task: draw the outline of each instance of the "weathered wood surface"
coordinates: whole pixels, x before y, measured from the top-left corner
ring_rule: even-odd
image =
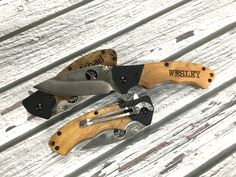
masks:
[[[6,114],[1,116],[0,129],[1,133],[0,176],[56,176],[75,175],[90,176],[100,174],[112,176],[181,176],[195,174],[206,176],[236,176],[234,168],[235,155],[209,163],[208,160],[215,157],[235,143],[236,130],[235,125],[236,109],[235,105],[236,87],[235,83],[236,51],[236,17],[235,12],[236,2],[232,0],[222,1],[205,1],[201,0],[189,1],[172,1],[168,0],[156,1],[152,0],[144,1],[105,1],[99,0],[89,2],[27,30],[21,34],[10,37],[0,43],[1,100],[0,107],[1,111],[26,97],[33,85],[55,75],[64,67],[81,55],[91,50],[106,48],[113,48],[118,51],[118,64],[131,64],[158,61],[165,59],[170,60],[179,60],[204,64],[216,72],[216,78],[208,89],[202,90],[186,85],[160,84],[149,90],[136,88],[137,92],[150,95],[155,106],[155,112],[152,125],[131,140],[89,150],[74,151],[65,157],[55,156],[47,145],[47,141],[56,130],[75,117],[93,109],[102,107],[117,100],[117,95],[113,94],[95,103],[88,105],[84,109],[67,114],[65,118],[58,117],[61,121],[57,123],[56,117],[48,121],[37,118],[27,121],[28,114],[22,106]],[[3,36],[24,26],[78,3],[74,1],[48,2],[48,5],[40,5],[36,10],[33,3],[39,4],[39,1],[18,1],[1,3],[0,19],[2,23],[0,36]],[[28,7],[17,13],[13,9],[26,2],[30,3]],[[18,126],[5,133],[8,127],[14,125]],[[210,169],[198,168],[207,163]],[[17,18],[24,18],[23,22],[18,22]],[[112,162],[104,168],[103,164]],[[4,10],[9,7],[9,14]]]
[[[1,20],[0,35],[0,41],[5,40],[17,34],[18,34],[47,21],[61,15],[92,1],[72,0],[68,1],[69,0],[64,0],[60,1],[50,0],[46,2],[41,1],[37,0],[31,1],[33,0],[16,0],[12,1],[0,1],[0,12],[1,12],[0,16]]]

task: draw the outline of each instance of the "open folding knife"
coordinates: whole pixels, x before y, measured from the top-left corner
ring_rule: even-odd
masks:
[[[59,96],[56,94],[49,94],[42,91],[37,91],[33,93],[28,97],[22,101],[23,106],[25,107],[28,112],[35,116],[41,117],[47,119],[51,117],[51,116],[60,112],[68,111],[69,110],[75,106],[79,101],[79,95],[63,95],[63,94]],[[75,61],[61,71],[57,76],[62,76],[67,74],[77,69],[84,68],[90,66],[101,64],[109,66],[116,65],[117,61],[117,55],[115,50],[111,49],[106,49],[102,50],[99,50],[88,54]]]
[[[106,138],[98,140],[106,145],[108,140],[110,144],[115,141],[124,139],[132,137],[133,135],[137,133],[146,126],[151,124],[154,108],[152,104],[151,100],[149,96],[144,96],[135,100],[127,102],[123,101],[118,104],[113,105],[97,110],[87,113],[71,121],[61,128],[53,135],[49,141],[49,145],[52,150],[61,155],[65,155],[73,149],[76,145],[79,149],[87,145],[91,141],[95,138],[95,140],[100,136],[110,132],[111,131],[113,132],[109,139]]]
[[[93,66],[73,71],[61,76],[57,76],[41,83],[35,86],[34,87],[40,90],[51,94],[58,95],[64,95],[68,96],[79,95],[77,96],[84,95],[106,94],[114,91],[123,94],[127,93],[130,88],[135,86],[140,85],[146,88],[150,88],[156,84],[161,82],[168,81],[178,83],[186,83],[190,84],[195,85],[201,88],[207,88],[214,78],[214,74],[213,71],[199,64],[195,64],[187,62],[175,61],[170,61],[166,62],[161,62],[146,64],[139,65],[121,66],[107,66],[101,65],[97,66]]]

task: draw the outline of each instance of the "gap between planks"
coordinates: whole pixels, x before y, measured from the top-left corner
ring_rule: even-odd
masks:
[[[0,146],[0,152],[2,152],[11,147],[23,141],[37,133],[44,130],[53,125],[59,121],[63,120],[64,118],[75,111],[78,111],[78,109],[71,109],[73,110],[64,113],[58,116],[56,116],[43,123],[29,131],[10,141]],[[206,43],[214,39],[219,36],[224,34],[230,30],[236,27],[236,22],[234,22],[224,27],[202,39],[190,45],[176,53],[170,56],[163,60],[164,61],[168,61],[176,59],[180,57]],[[84,108],[90,104],[91,103],[101,99],[102,98],[104,98],[104,96],[97,96],[90,99],[84,103],[80,103],[82,104],[77,108],[81,109]],[[224,90],[224,87],[217,87],[219,88],[223,88]]]
[[[176,120],[161,128],[156,135],[149,136],[149,139],[152,139],[152,144],[158,144],[158,142],[170,142],[164,150],[159,149],[158,153],[150,155],[143,160],[148,163],[146,164],[141,163],[124,172],[119,173],[119,176],[141,173],[145,171],[149,172],[155,176],[159,173],[165,176],[173,174],[177,176],[182,176],[190,171],[192,165],[192,168],[206,161],[200,156],[207,158],[211,157],[219,152],[223,149],[228,147],[232,144],[230,140],[228,144],[225,143],[214,146],[218,142],[222,142],[218,139],[225,139],[225,137],[232,137],[235,134],[230,133],[235,128],[234,123],[235,108],[236,98],[233,91],[236,87],[235,83],[223,91],[217,93],[217,95],[184,114],[177,118]],[[115,161],[120,164],[124,164],[122,158],[126,161],[126,156],[130,157],[127,149],[127,155],[124,151],[119,155],[123,158],[114,157],[110,161]],[[135,146],[139,146],[141,149],[145,149],[145,145],[141,145],[146,141],[144,140]],[[210,148],[208,152],[206,152],[207,146],[211,147],[213,145],[215,148]],[[211,105],[209,109],[205,110],[206,105]],[[173,163],[168,163],[169,159],[173,159]],[[177,154],[185,154],[178,158]],[[229,99],[222,99],[223,95]],[[215,132],[219,132],[217,136],[215,136]],[[212,102],[218,103],[213,106]],[[230,136],[226,136],[227,132],[231,135]],[[212,156],[207,153],[213,152]],[[154,165],[156,169],[151,170]],[[163,136],[162,132],[166,133]],[[187,119],[191,117],[191,120]],[[160,163],[164,161],[164,164]]]
[[[185,177],[194,177],[199,176],[203,174],[207,171],[212,168],[231,155],[236,152],[236,143],[232,145],[226,149],[222,151],[210,159],[208,160],[200,166],[195,169],[186,175]]]
[[[112,171],[108,170],[112,167],[103,167],[106,169],[102,169],[103,173],[98,170],[97,174],[108,174],[119,176],[127,176],[141,174],[146,171],[150,173],[144,175],[149,175],[158,176],[158,173],[163,174],[163,176],[167,176],[173,174],[176,176],[184,176],[184,170],[186,175],[189,170],[185,171],[190,165],[195,166],[198,161],[199,163],[204,160],[204,158],[200,158],[194,154],[201,154],[198,156],[204,156],[201,152],[205,152],[204,149],[206,149],[204,142],[210,147],[217,142],[210,140],[215,139],[214,134],[219,131],[221,126],[223,132],[226,128],[230,133],[231,132],[226,125],[232,125],[229,127],[234,130],[234,126],[232,123],[234,116],[230,113],[236,113],[232,110],[235,108],[235,98],[233,102],[229,100],[224,100],[224,104],[229,105],[225,107],[222,104],[221,115],[219,118],[214,118],[211,122],[208,118],[207,122],[210,122],[210,126],[206,127],[203,131],[194,138],[190,141],[191,140],[186,137],[194,131],[198,131],[196,126],[195,130],[188,129],[186,126],[183,132],[178,130],[182,126],[176,126],[183,124],[189,125],[194,124],[199,120],[204,122],[207,117],[203,116],[206,115],[213,110],[209,110],[200,115],[204,118],[197,119],[193,118],[189,123],[187,118],[192,115],[195,115],[196,118],[198,114],[194,114],[190,112],[197,112],[194,110],[190,111],[183,116],[177,118],[178,120],[161,128],[158,133],[165,132],[165,135],[158,135],[159,139],[155,136],[149,137],[149,139],[156,137],[151,143],[145,142],[145,140],[136,145],[142,149],[140,153],[137,158],[130,160],[130,156],[128,150],[123,151],[119,156],[117,155],[108,161],[116,163],[115,169],[114,167]],[[230,88],[235,89],[235,83],[233,87],[229,87],[226,91],[218,92],[217,96],[203,104],[209,104],[212,100],[216,100],[220,101],[221,93],[225,94]],[[210,148],[211,152],[215,152],[214,155],[222,150],[222,146],[221,148],[215,147],[217,148]],[[219,134],[222,136],[216,138],[218,143],[220,138],[221,140],[226,132]],[[146,148],[151,150],[154,149],[154,151],[146,155],[147,150],[142,150]],[[213,111],[213,114],[210,114],[210,118],[211,116],[220,111],[217,110],[218,105],[215,105],[216,112]],[[226,145],[221,145],[225,148],[229,147],[233,143],[229,143]],[[183,146],[178,139],[182,139],[183,143],[189,143]],[[155,147],[151,149],[145,146],[147,144],[153,147],[155,144]],[[138,160],[137,164],[129,164],[129,162],[134,162]],[[125,166],[130,169],[123,171]],[[234,94],[231,93],[230,98],[234,97]],[[92,176],[89,174],[84,174],[84,176]],[[194,176],[198,176],[202,173],[199,170],[199,174]],[[233,134],[231,133],[228,137],[232,137]],[[205,107],[202,105],[198,105],[202,108]],[[179,135],[175,137],[177,131]],[[182,163],[183,159],[186,166]],[[207,135],[209,139],[205,140]],[[154,166],[155,166],[155,169],[151,170]],[[198,148],[202,149],[199,152]],[[209,164],[214,166],[214,163]],[[179,169],[172,169],[176,167]],[[163,151],[162,148],[166,148]],[[130,149],[134,148],[132,146]],[[141,158],[139,162],[139,157]],[[145,163],[141,161],[142,159]],[[230,114],[225,113],[229,112]],[[164,129],[168,129],[167,131]],[[210,155],[206,156],[209,157]]]
[[[22,27],[16,30],[2,36],[0,36],[0,42],[1,42],[15,36],[28,30],[35,27],[48,21],[60,16],[69,12],[73,10],[89,3],[95,0],[85,0],[80,2],[79,2],[64,9],[56,12],[47,16],[36,21]]]
[[[145,44],[141,44],[139,45],[143,45]],[[138,45],[137,47],[139,47]],[[174,12],[173,11],[173,13],[174,13]],[[168,53],[168,52],[167,51],[167,53]],[[137,55],[137,57],[138,57],[138,56]]]
[[[60,159],[52,159],[52,161],[50,166],[52,165],[54,166],[50,168],[52,169],[47,171],[49,171],[53,170],[55,166],[54,165],[56,165],[60,167],[60,164],[56,164],[62,162],[63,166],[65,165],[69,166],[72,165],[73,162],[68,162],[67,160],[71,159],[73,160],[75,158],[70,157],[69,159],[68,158],[64,158],[66,159],[60,161]],[[46,140],[45,136],[47,136],[49,135],[45,132],[44,131],[43,135],[38,135],[39,136],[35,138],[37,139],[41,136],[45,141],[41,141],[41,143],[45,143]],[[207,51],[203,50],[203,54],[205,54],[202,58],[206,60],[208,60],[205,58],[207,58],[205,53],[208,51],[209,51],[213,50],[209,48],[207,46],[203,47],[205,48],[207,47]],[[216,41],[221,41],[222,37],[224,40],[224,37],[226,42],[229,37],[230,37],[230,33],[226,35],[228,37],[223,36],[219,39],[213,40]],[[210,44],[214,44],[216,46],[223,46],[218,44],[222,44],[220,43],[214,42]],[[221,61],[221,72],[223,70],[225,70],[225,68],[222,69],[222,65],[225,65],[227,63],[223,64]],[[23,148],[21,144],[20,146],[19,146],[16,148],[23,150],[22,148]],[[201,60],[197,59],[199,60],[195,60],[195,62],[199,61],[203,61],[205,60]],[[80,157],[77,157],[76,159],[79,160]],[[50,164],[48,164],[43,167],[46,167]],[[194,58],[196,58],[196,56],[191,56]],[[83,156],[80,158],[85,158],[85,156]],[[35,139],[34,144],[37,142]],[[170,86],[168,90],[172,88]],[[199,97],[195,95],[195,97],[193,98]],[[28,145],[32,143],[28,142]],[[45,151],[47,152],[45,147],[44,153]],[[229,41],[228,45],[231,44]],[[222,47],[218,47],[221,49],[222,49]],[[162,87],[166,89],[168,88],[164,87]],[[11,149],[8,153],[12,151]],[[176,95],[179,95],[177,92]],[[76,154],[72,154],[72,156],[74,155]],[[212,62],[211,65],[213,66]],[[36,167],[33,168],[37,168],[37,165]],[[224,80],[221,81],[224,82]],[[215,49],[218,50],[220,49]],[[219,75],[217,76],[220,77]],[[189,89],[184,89],[187,90]],[[31,170],[33,169],[28,169]],[[38,173],[33,173],[36,174]],[[217,72],[219,73],[219,71]],[[164,91],[163,93],[165,93]],[[152,95],[154,95],[153,93]],[[43,160],[42,158],[41,160]],[[81,163],[83,163],[82,161]],[[40,172],[39,170],[38,172]],[[214,55],[213,56],[214,58]],[[21,146],[21,149],[20,147]]]
[[[235,165],[233,164],[236,164],[236,153],[232,154],[228,157],[222,161],[205,173],[200,177],[209,176],[220,176],[218,177],[230,175],[231,176],[235,176],[236,174]]]
[[[179,116],[198,105],[210,98],[212,97],[219,92],[230,86],[236,82],[236,77],[234,77],[234,78],[226,82],[218,87],[203,95],[187,105],[181,108],[175,112],[169,115],[160,121],[153,124],[137,134],[132,138],[121,143],[116,146],[88,163],[77,169],[73,172],[67,175],[67,177],[71,177],[80,175],[90,169],[99,164],[103,162],[114,155],[120,153],[126,147],[136,142],[141,140],[158,131],[158,129],[170,121]]]
[[[27,75],[8,84],[0,88],[0,93],[2,93],[16,86],[33,78],[47,71],[72,59],[97,47],[107,42],[124,34],[148,22],[165,14],[187,3],[191,1],[192,0],[183,0],[162,10],[139,21],[119,31],[93,43],[93,44],[86,46],[79,50],[63,58],[58,60]]]

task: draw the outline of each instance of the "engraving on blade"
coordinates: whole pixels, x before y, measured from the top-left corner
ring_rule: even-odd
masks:
[[[63,96],[75,96],[73,95],[80,96],[86,95],[105,94],[109,93],[114,90],[113,89],[109,83],[104,81],[99,80],[85,81],[71,81],[69,82],[65,81],[49,80],[46,85],[44,84],[41,85],[40,90],[54,95]]]

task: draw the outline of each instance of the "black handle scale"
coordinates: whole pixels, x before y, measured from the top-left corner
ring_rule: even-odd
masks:
[[[130,88],[134,87],[134,86],[138,85],[142,72],[144,65],[133,65],[131,66],[113,66],[112,71],[112,77],[115,84],[118,90],[121,94],[124,94],[128,92]]]
[[[49,119],[52,115],[52,111],[54,107],[56,104],[56,100],[54,95],[51,95],[44,92],[38,91],[36,91],[31,95],[23,100],[22,103],[23,105],[29,113],[35,116],[41,117],[42,118]]]
[[[154,110],[154,107],[151,100],[149,96],[144,96],[132,101],[126,102],[120,102],[119,104],[120,108],[123,108],[129,106],[134,106],[138,104],[138,103],[145,102],[149,103],[151,106],[152,104],[153,110],[151,110],[143,108],[141,109],[140,114],[136,114],[129,116],[131,119],[132,120],[137,121],[145,125],[146,125],[146,126],[151,124]]]

